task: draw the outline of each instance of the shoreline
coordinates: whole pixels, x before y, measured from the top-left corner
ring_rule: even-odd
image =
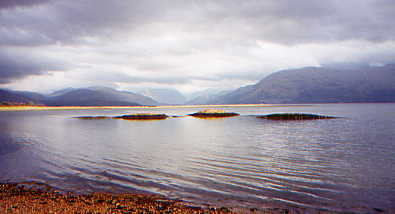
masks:
[[[109,109],[166,109],[189,108],[226,108],[259,107],[309,107],[318,105],[335,104],[382,104],[395,103],[395,102],[355,102],[353,103],[307,103],[275,104],[232,104],[210,105],[174,105],[152,106],[30,106],[26,105],[16,106],[0,106],[0,112],[5,111],[36,111],[57,110],[86,110]]]
[[[213,205],[203,204],[196,204],[179,200],[169,199],[159,195],[153,195],[137,193],[109,193],[97,192],[88,194],[62,193],[58,191],[46,184],[40,184],[33,182],[23,182],[21,183],[0,183],[0,213],[75,213],[171,213],[184,213],[221,214],[225,213],[230,214],[253,213],[278,214],[282,214],[286,213],[291,214],[310,213],[331,214],[341,214],[347,212],[341,212],[319,209],[292,206],[276,207],[272,205],[264,208],[257,208],[253,207],[249,208],[233,207],[217,207]]]
[[[312,106],[312,104],[231,104],[227,105],[182,105],[176,106],[178,105],[158,106],[0,106],[0,111],[31,111],[60,110],[88,110],[93,109],[91,110],[98,109],[165,109],[188,108],[226,108],[249,107],[301,107]]]

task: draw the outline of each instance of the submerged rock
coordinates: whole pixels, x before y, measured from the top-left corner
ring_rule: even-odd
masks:
[[[167,119],[169,116],[165,114],[161,114],[147,113],[139,113],[135,114],[125,115],[114,117],[115,119],[119,119],[136,120],[152,120]]]
[[[201,111],[191,114],[188,115],[190,116],[202,118],[211,118],[228,117],[239,116],[239,114],[237,113],[230,112],[226,112],[223,110],[210,109],[206,109],[206,110]]]
[[[299,113],[279,113],[277,114],[272,114],[260,116],[256,117],[259,118],[274,120],[307,120],[326,119],[333,119],[338,117],[311,114]]]

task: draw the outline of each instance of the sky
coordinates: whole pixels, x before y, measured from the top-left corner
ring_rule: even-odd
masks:
[[[110,0],[0,0],[0,88],[35,91],[45,93],[68,87],[106,86],[124,90],[135,90],[139,88],[174,88],[184,93],[190,93],[211,88],[232,89],[245,85],[255,83],[266,76],[278,70],[308,66],[321,66],[346,63],[381,64],[393,63],[395,58],[395,5],[393,0],[330,0],[324,1],[308,0],[248,0],[244,1],[220,0]]]

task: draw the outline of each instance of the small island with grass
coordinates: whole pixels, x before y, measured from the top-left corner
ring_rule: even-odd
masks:
[[[111,117],[105,116],[82,116],[78,117],[74,117],[78,119],[89,120],[100,120],[107,119],[111,119]]]
[[[239,116],[239,114],[237,113],[231,112],[227,112],[223,110],[211,109],[207,109],[188,115],[191,116],[201,118],[213,118],[230,117]]]
[[[149,113],[138,113],[134,114],[131,114],[119,116],[113,117],[114,119],[118,119],[135,120],[158,120],[167,119],[169,116],[165,114]]]
[[[275,113],[277,114],[272,114],[260,116],[256,117],[259,118],[273,120],[308,120],[327,119],[334,119],[339,117],[336,117],[330,116],[311,114],[301,113]]]

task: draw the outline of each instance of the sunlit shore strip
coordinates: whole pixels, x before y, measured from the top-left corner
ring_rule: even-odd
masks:
[[[223,108],[246,107],[299,107],[312,106],[307,104],[306,105],[296,104],[238,104],[230,104],[228,105],[179,105],[157,106],[0,106],[0,111],[32,111],[55,110],[78,110],[101,109],[159,109],[180,108]]]

